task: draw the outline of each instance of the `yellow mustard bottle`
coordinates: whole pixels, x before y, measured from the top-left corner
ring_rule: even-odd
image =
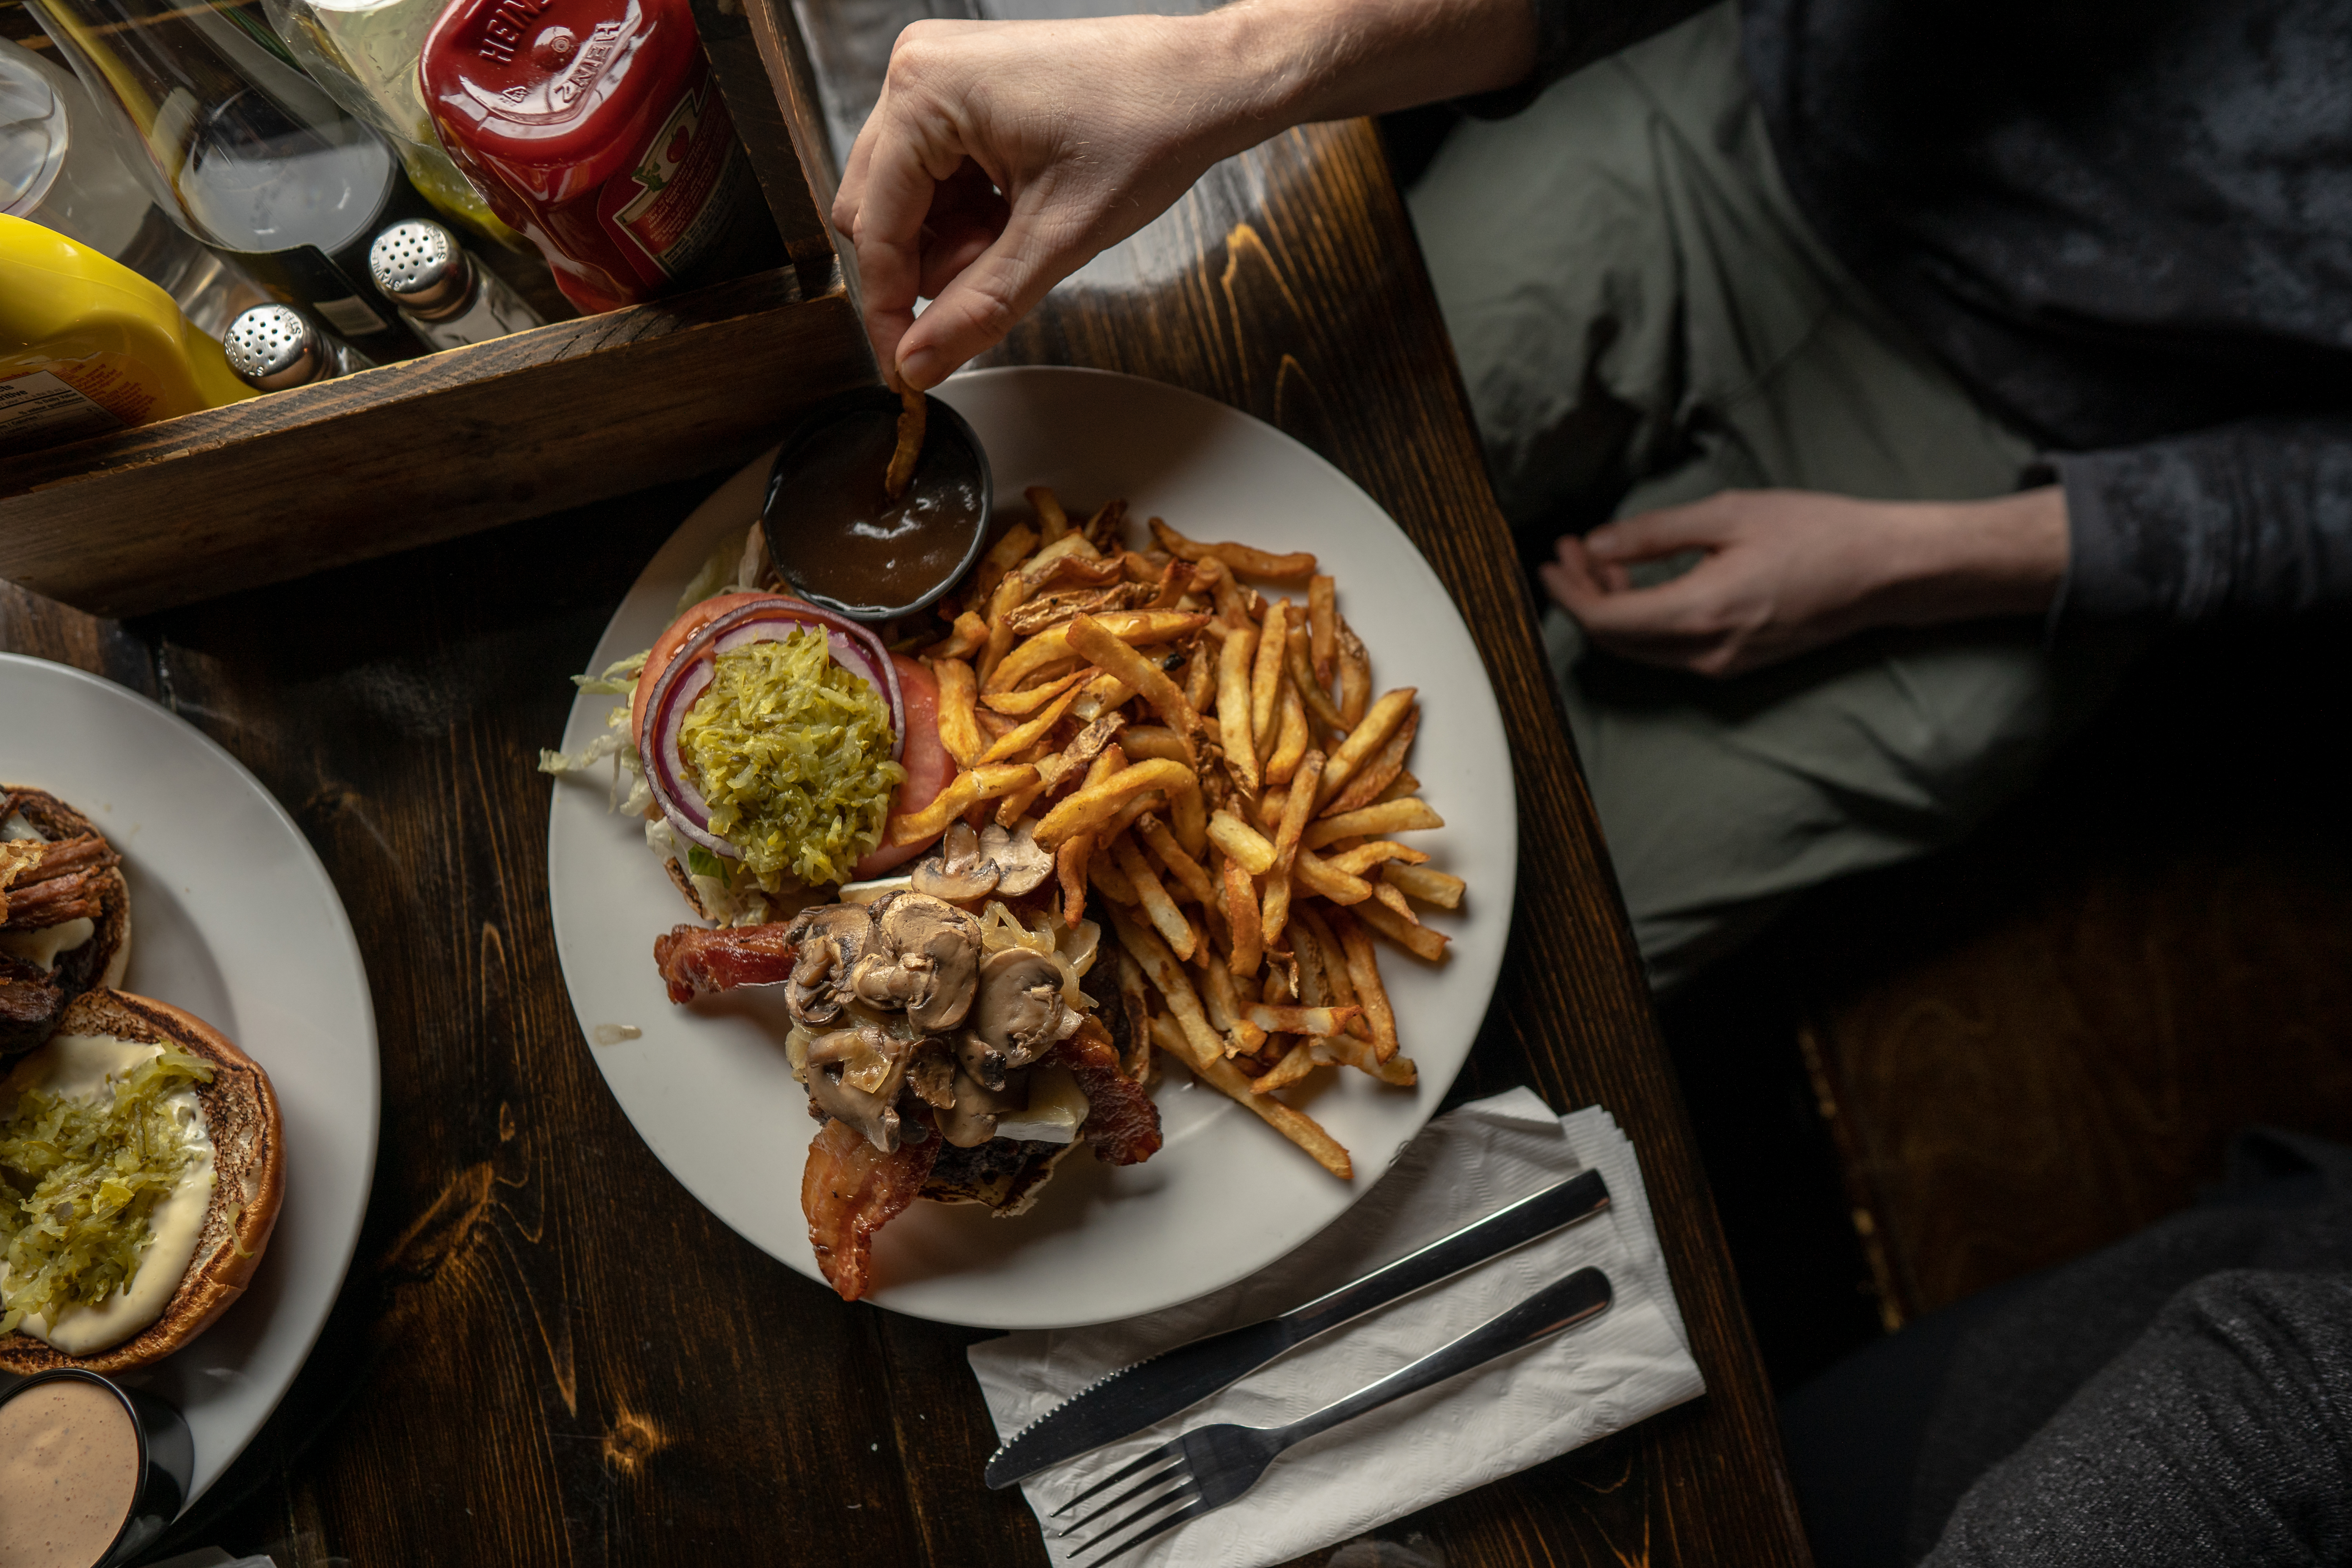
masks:
[[[230,370],[221,345],[194,329],[163,289],[117,262],[41,225],[0,213],[0,454],[38,450],[122,426],[140,425],[257,395]]]

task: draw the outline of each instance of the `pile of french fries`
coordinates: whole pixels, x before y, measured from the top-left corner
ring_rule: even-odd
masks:
[[[1348,1152],[1308,1116],[1272,1096],[1326,1066],[1351,1066],[1390,1085],[1414,1083],[1380,969],[1378,939],[1431,963],[1443,962],[1448,938],[1421,921],[1413,904],[1457,909],[1465,887],[1393,835],[1443,826],[1406,764],[1420,717],[1412,688],[1373,695],[1369,660],[1312,554],[1192,541],[1152,518],[1150,549],[1127,548],[1123,500],[1077,523],[1045,488],[1026,491],[1037,519],[1007,531],[978,566],[948,637],[924,652],[940,685],[939,734],[961,770],[927,810],[894,821],[892,843],[914,844],[984,810],[1008,828],[1029,818],[1037,842],[1055,855],[1065,920],[1075,925],[1097,897],[1157,994],[1151,1033],[1160,1048],[1252,1110],[1344,1180],[1353,1173]],[[1252,582],[1305,590],[1304,602],[1260,591]]]

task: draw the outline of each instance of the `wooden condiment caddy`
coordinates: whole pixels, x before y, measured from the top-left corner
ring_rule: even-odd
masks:
[[[162,609],[631,491],[667,479],[737,466],[779,438],[796,415],[827,395],[879,379],[825,216],[835,184],[813,75],[787,0],[694,0],[701,38],[789,258],[784,267],[625,310],[574,320],[0,461],[0,577],[89,612],[115,617]]]

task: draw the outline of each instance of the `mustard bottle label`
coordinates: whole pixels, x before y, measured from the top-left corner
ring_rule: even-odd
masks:
[[[53,374],[43,370],[0,381],[0,453],[35,450],[120,428],[122,421]]]

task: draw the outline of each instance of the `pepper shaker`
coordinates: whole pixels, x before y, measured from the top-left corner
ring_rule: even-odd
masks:
[[[224,336],[223,345],[231,368],[249,384],[267,392],[299,386],[372,367],[374,363],[319,326],[299,310],[275,303],[251,308],[236,317]]]
[[[542,324],[537,314],[501,279],[474,260],[444,226],[428,220],[411,218],[383,229],[369,251],[372,276],[377,289],[398,308],[412,328],[436,350],[490,340]]]

